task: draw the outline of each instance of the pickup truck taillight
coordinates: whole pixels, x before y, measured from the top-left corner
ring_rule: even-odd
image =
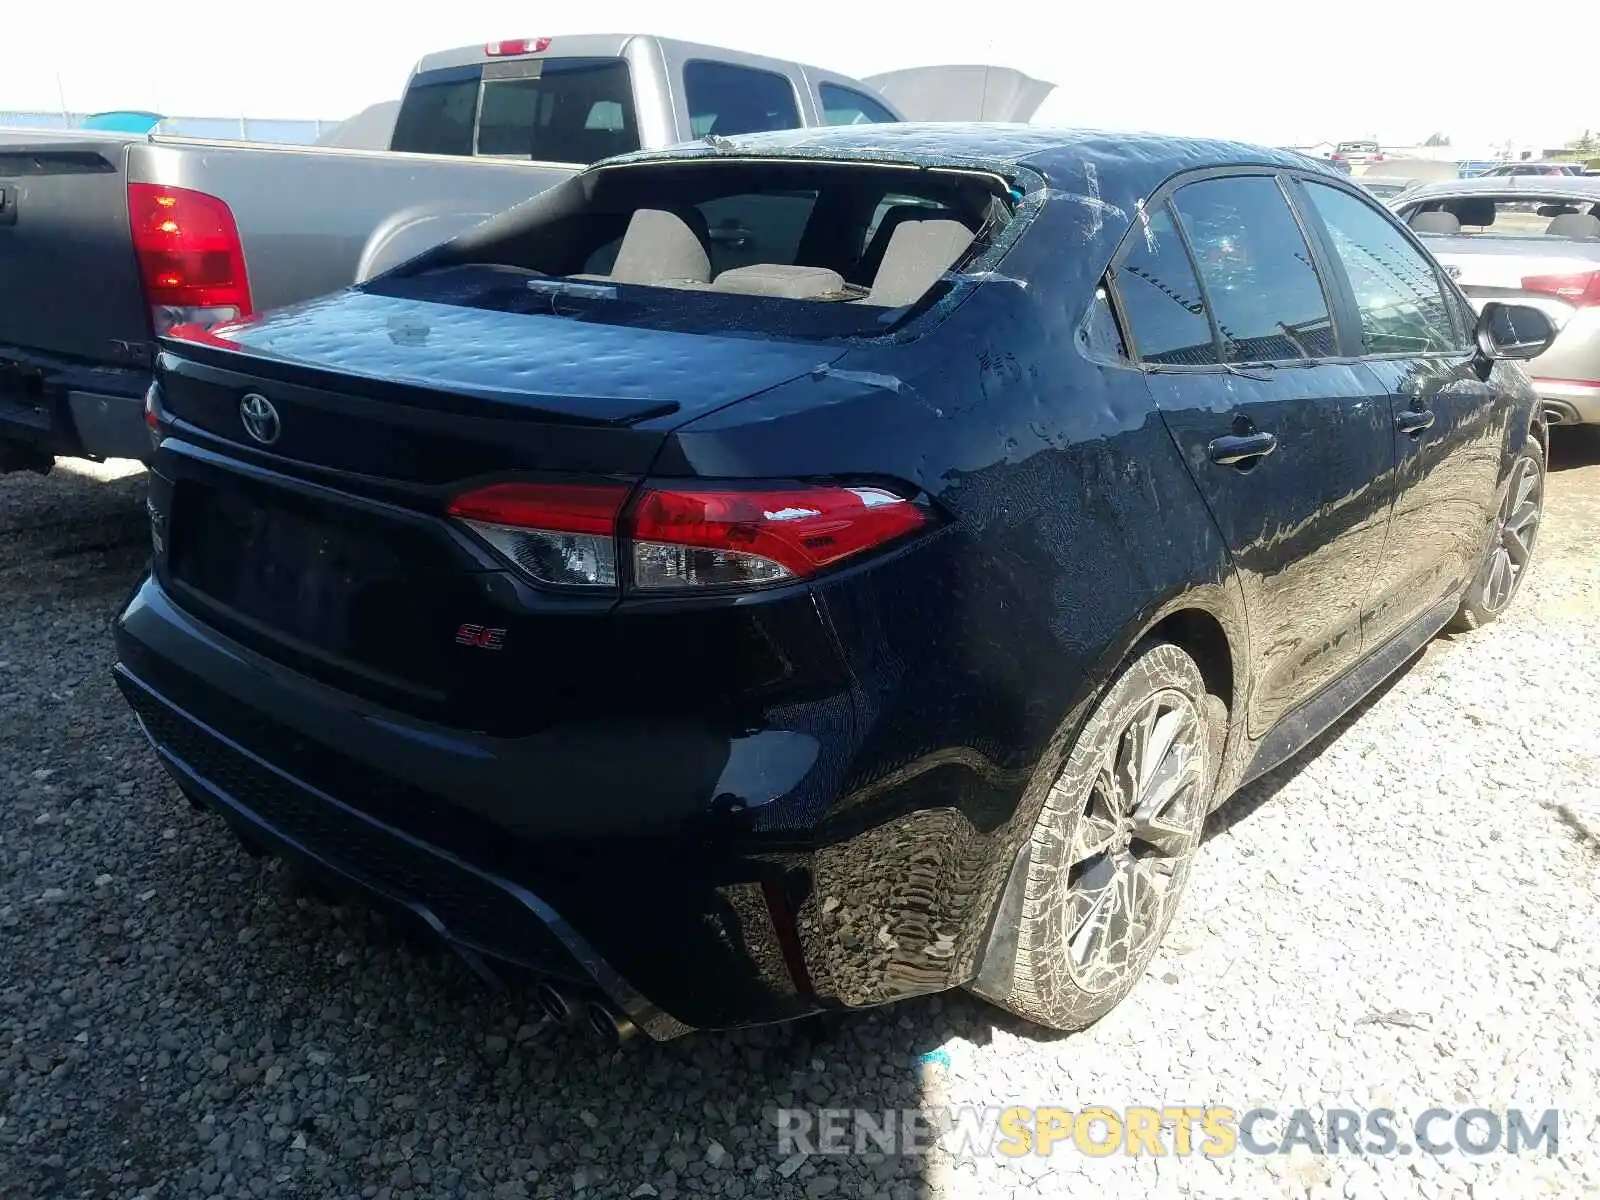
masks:
[[[191,189],[132,182],[128,186],[130,229],[143,290],[149,307],[153,332],[161,334],[180,324],[206,325],[237,319],[253,312],[241,238],[232,212],[222,199]]]
[[[658,594],[702,590],[742,590],[804,579],[835,564],[889,544],[930,524],[932,514],[914,501],[881,487],[801,484],[775,486],[689,482],[677,486],[664,483],[644,488],[624,512],[631,489],[627,485],[500,483],[469,491],[455,498],[446,509],[533,582],[564,587],[615,590],[621,581],[619,558],[628,565],[627,586],[635,593]]]
[[[1577,307],[1600,306],[1600,270],[1588,272],[1580,272],[1524,277],[1521,281],[1523,291],[1551,295]]]

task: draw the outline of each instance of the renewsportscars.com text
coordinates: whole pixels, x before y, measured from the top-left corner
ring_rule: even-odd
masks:
[[[1254,1155],[1287,1154],[1299,1147],[1315,1155],[1488,1154],[1559,1153],[1559,1111],[1430,1108],[1410,1119],[1391,1109],[1276,1110],[1258,1107],[1242,1111],[1223,1106],[1101,1107],[997,1107],[930,1110],[779,1109],[776,1114],[779,1154],[924,1154],[938,1145],[958,1155],[1018,1157],[1067,1151],[1092,1156],[1228,1156],[1241,1151]]]

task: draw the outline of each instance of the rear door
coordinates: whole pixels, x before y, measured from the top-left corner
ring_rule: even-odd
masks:
[[[1151,210],[1113,274],[1119,307],[1155,400],[1231,553],[1245,592],[1254,670],[1247,714],[1252,735],[1259,737],[1290,709],[1358,660],[1362,601],[1381,556],[1389,514],[1394,456],[1388,400],[1360,364],[1341,360],[1333,310],[1311,250],[1274,173],[1210,175],[1185,184]]]
[[[1458,590],[1478,562],[1486,520],[1492,515],[1511,410],[1475,372],[1472,345],[1472,315],[1444,288],[1437,269],[1386,213],[1358,195],[1334,185],[1307,179],[1301,185],[1309,222],[1320,227],[1357,312],[1366,364],[1389,399],[1397,466],[1394,508],[1387,542],[1363,616],[1364,640],[1369,647],[1380,645],[1428,607]]]

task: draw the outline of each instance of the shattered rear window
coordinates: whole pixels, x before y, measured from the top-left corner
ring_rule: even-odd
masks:
[[[1004,178],[978,169],[923,169],[864,162],[724,159],[659,162],[603,168],[543,195],[408,266],[365,285],[368,291],[467,306],[566,316],[574,320],[688,332],[750,332],[804,338],[861,337],[884,333],[959,283],[962,268],[1017,223],[1016,194]]]

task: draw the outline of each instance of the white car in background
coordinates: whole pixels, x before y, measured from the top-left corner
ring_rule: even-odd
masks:
[[[1336,162],[1347,162],[1353,167],[1362,167],[1371,163],[1384,161],[1384,155],[1378,143],[1374,141],[1345,141],[1337,144],[1329,157]]]
[[[1559,331],[1553,344],[1526,365],[1551,425],[1600,424],[1600,177],[1514,175],[1486,177],[1423,185],[1387,203],[1410,227],[1477,308],[1491,301],[1539,308]]]

